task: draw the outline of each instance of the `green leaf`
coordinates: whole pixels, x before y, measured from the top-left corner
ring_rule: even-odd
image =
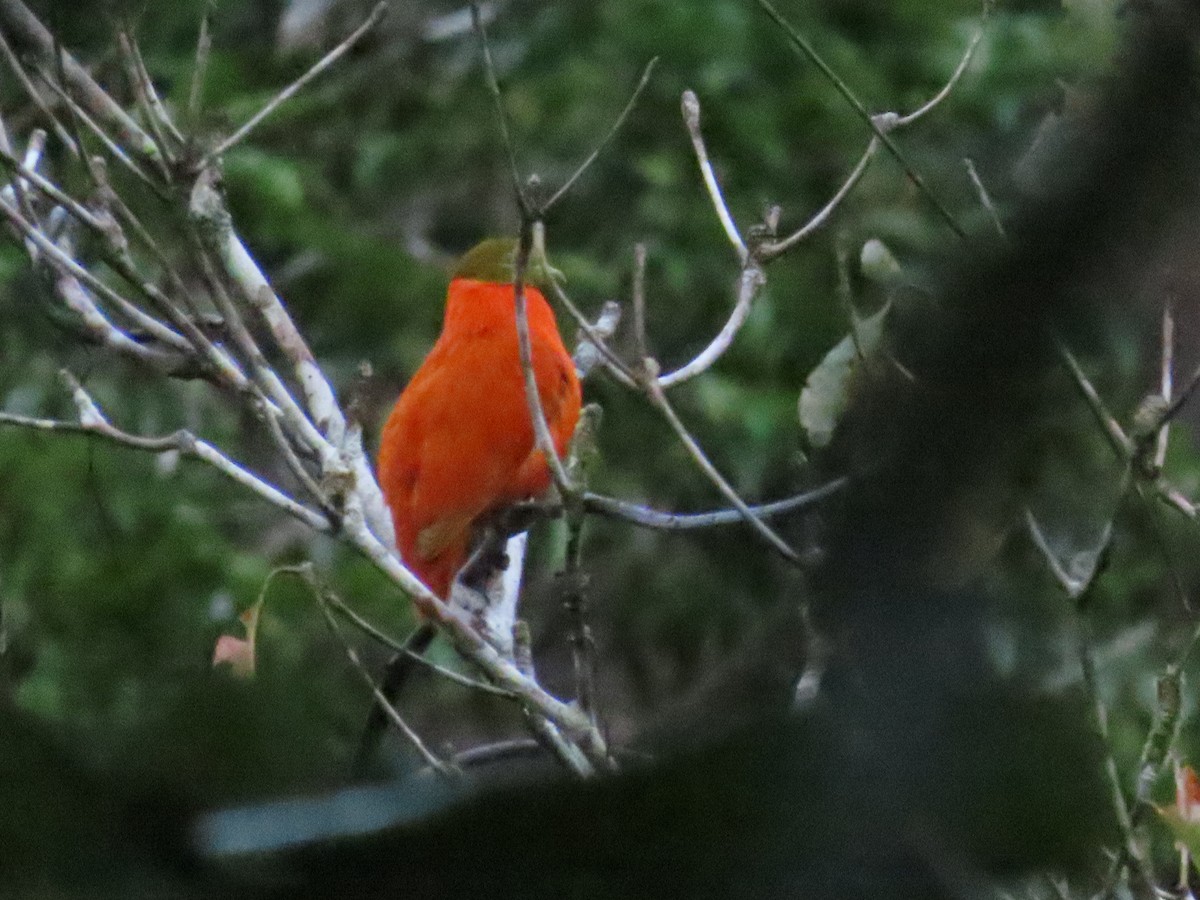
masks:
[[[860,265],[863,275],[872,281],[882,284],[895,284],[900,278],[902,274],[902,268],[897,260],[888,247],[880,240],[875,237],[866,241],[863,245],[860,252]]]
[[[813,447],[825,447],[831,439],[836,426],[849,401],[852,379],[861,364],[860,354],[871,354],[881,339],[883,324],[890,305],[885,305],[878,312],[857,322],[856,332],[847,335],[827,353],[821,362],[810,374],[800,395],[798,407],[800,421]]]

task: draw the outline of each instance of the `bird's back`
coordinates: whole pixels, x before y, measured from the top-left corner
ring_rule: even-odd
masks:
[[[460,278],[451,283],[444,329],[438,341],[399,398],[383,430],[378,465],[380,483],[394,519],[398,547],[405,563],[439,596],[445,597],[453,578],[467,557],[474,526],[487,513],[543,492],[550,484],[548,469],[534,441],[517,346],[512,287]],[[540,292],[530,286],[527,295],[535,377],[546,416],[559,454],[566,450],[579,415],[580,389],[573,365],[561,341],[551,310]]]

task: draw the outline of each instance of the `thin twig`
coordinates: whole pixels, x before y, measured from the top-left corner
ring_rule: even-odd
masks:
[[[570,742],[566,740],[555,724],[543,716],[526,710],[526,721],[536,739],[551,751],[568,769],[585,778],[595,774],[593,763]],[[514,655],[517,667],[526,677],[536,681],[531,646],[530,631],[526,622],[519,620],[515,623],[513,633]]]
[[[208,463],[229,478],[318,531],[330,531],[330,523],[321,515],[300,505],[273,486],[248,471],[208,443],[183,430],[161,437],[144,437],[126,433],[108,423],[95,405],[69,373],[63,373],[71,386],[81,413],[81,422],[72,422],[28,417],[9,413],[0,413],[0,424],[40,431],[93,435],[114,444],[156,454],[172,452]]]
[[[701,110],[697,95],[689,89],[684,91],[681,98],[681,108],[684,120],[710,199],[728,239],[736,252],[739,263],[744,263],[749,257],[749,251],[728,208],[717,180],[705,146],[700,126]]]
[[[569,635],[578,704],[598,728],[601,720],[597,703],[595,686],[596,672],[595,638],[588,622],[588,593],[589,579],[583,565],[583,540],[586,523],[586,508],[576,497],[565,505],[565,517],[568,536],[560,582],[563,586],[563,605],[570,619]],[[589,460],[596,456],[602,409],[596,405],[589,405],[582,412],[570,446],[568,469],[581,491],[586,490],[590,473]],[[644,250],[639,255],[644,266]]]
[[[1159,418],[1158,427],[1162,427],[1173,419],[1187,402],[1200,384],[1200,366],[1197,366],[1176,396],[1169,402]]]
[[[135,57],[132,40],[127,27],[118,28],[117,37],[118,48],[126,70],[126,77],[133,91],[142,119],[146,122],[160,154],[170,163],[174,161],[171,145],[163,128],[164,109],[161,118],[155,106],[157,96],[147,75],[139,64],[140,56]],[[157,109],[161,109],[160,102]]]
[[[515,201],[523,221],[529,218],[531,210],[525,194],[517,162],[515,148],[511,133],[495,66],[492,56],[485,23],[477,0],[471,0],[470,7],[473,28],[479,38],[483,59],[486,81],[492,100],[511,175]]]
[[[839,188],[825,206],[803,225],[786,238],[773,242],[767,242],[760,246],[758,253],[760,260],[766,262],[784,253],[822,227],[850,192],[859,182],[880,146],[877,138],[872,138],[862,156],[843,184]]]
[[[7,149],[0,148],[0,163],[6,166],[35,187],[51,200],[65,209],[80,222],[98,234],[103,234],[106,226],[87,207],[67,194],[25,162],[19,159]]]
[[[542,756],[544,749],[539,741],[529,738],[520,738],[482,745],[455,753],[452,758],[453,764],[461,768],[475,767],[491,763],[506,761],[519,758]]]
[[[579,328],[576,334],[576,346],[572,356],[577,374],[581,379],[586,378],[595,366],[602,362],[618,380],[636,389],[636,380],[620,371],[626,365],[607,347],[606,342],[616,331],[622,317],[622,306],[615,301],[605,301],[595,322],[589,322],[570,300],[566,298],[573,317],[577,318]],[[566,297],[564,293],[559,296],[560,300]]]
[[[949,211],[926,184],[919,172],[911,165],[890,136],[889,131],[894,128],[898,117],[893,116],[877,117],[872,115],[844,82],[816,51],[803,35],[766,0],[757,0],[758,4],[782,30],[796,53],[814,64],[860,116],[899,164],[917,189],[923,194],[954,233],[961,238],[965,238],[965,232]]]
[[[536,243],[540,253],[544,256],[544,240],[539,222],[530,227],[523,227],[516,258],[514,276],[515,312],[519,354],[527,406],[531,419],[537,447],[544,457],[555,485],[563,496],[570,496],[576,492],[558,454],[546,418],[539,391],[533,366],[532,345],[528,319],[527,301],[524,281],[531,253]]]
[[[552,696],[522,672],[474,629],[465,613],[451,606],[428,590],[365,525],[349,503],[344,533],[351,544],[412,598],[424,615],[442,628],[463,656],[479,667],[496,685],[515,694],[523,707],[555,723],[566,738],[596,765],[608,766],[608,754],[603,738],[582,713]]]
[[[101,141],[108,153],[159,197],[166,202],[170,199],[163,187],[150,176],[94,119],[91,115],[44,72],[39,71],[42,80],[68,109]],[[151,158],[161,163],[157,150]]]
[[[852,342],[858,362],[864,366],[867,362],[867,353],[861,333],[858,315],[854,300],[850,274],[850,254],[849,235],[840,233],[835,243],[835,252],[837,283],[836,295],[846,317]]]
[[[768,242],[758,248],[758,256],[763,263],[785,252],[821,227],[860,180],[881,146],[879,136],[872,136],[862,156],[846,180],[826,205],[806,223],[786,238],[776,242]],[[919,120],[947,99],[965,72],[985,31],[985,24],[992,5],[992,0],[986,0],[978,28],[969,43],[958,65],[946,83],[931,99],[911,113],[887,119],[890,128],[894,129],[908,126]]]
[[[647,252],[645,243],[637,243],[634,252],[634,268],[632,290],[632,297],[634,328],[634,344],[639,366],[650,358],[646,324],[645,275],[647,259]]]
[[[396,640],[387,635],[355,611],[337,596],[330,594],[327,599],[334,609],[346,618],[367,635],[396,653],[401,653],[444,678],[466,688],[514,700],[516,695],[511,692],[487,683],[474,679],[435,663],[426,656],[412,651],[402,642]]]
[[[41,228],[28,195],[29,184],[25,178],[16,177],[0,193],[0,197],[6,202],[15,203],[27,220]],[[39,165],[45,149],[47,134],[44,129],[34,129],[30,136],[23,159],[19,162],[22,168],[35,172]],[[36,262],[37,253],[36,248],[27,238],[24,242],[29,259]]]
[[[972,160],[967,156],[963,161],[969,178],[980,200],[981,204],[988,213],[999,236],[1004,239],[1008,238],[1001,219],[986,188],[981,179]]]
[[[923,105],[910,113],[897,119],[896,126],[901,127],[911,124],[931,112],[947,98],[965,73],[986,30],[986,24],[993,7],[994,0],[984,0],[979,23],[975,32],[970,40],[958,65],[942,89]]]
[[[1161,330],[1160,383],[1160,395],[1168,406],[1172,401],[1175,337],[1175,325],[1172,296],[1168,295],[1164,301]],[[1161,471],[1164,467],[1168,450],[1170,421],[1164,418],[1158,426],[1153,462],[1154,470]]]
[[[378,706],[387,718],[408,740],[429,767],[444,778],[457,777],[460,773],[452,766],[444,762],[431,751],[417,733],[388,701],[361,660],[357,651],[349,642],[343,634],[329,606],[328,598],[331,594],[317,579],[311,563],[291,569],[308,585],[314,596],[331,632],[342,646],[352,666],[369,688]]]
[[[1056,347],[1061,358],[1066,364],[1073,377],[1075,383],[1087,402],[1090,409],[1119,458],[1125,461],[1132,459],[1134,452],[1133,442],[1107,410],[1095,389],[1084,373],[1078,362],[1068,348],[1060,341],[1056,341]]]
[[[143,89],[146,94],[150,107],[152,119],[156,119],[161,125],[165,127],[175,142],[180,146],[186,143],[185,137],[175,125],[168,111],[162,101],[151,78],[138,42],[130,35],[130,42],[134,60]]]
[[[368,32],[378,23],[387,10],[387,0],[381,0],[358,28],[302,75],[282,90],[244,124],[205,155],[197,166],[198,171],[207,168],[215,159],[246,138],[258,125],[312,81],[340,59]]]
[[[647,64],[639,81],[626,105],[609,130],[589,155],[576,170],[541,207],[540,214],[544,217],[556,203],[567,193],[594,162],[603,150],[619,131],[647,85],[660,58],[654,57]]]
[[[145,328],[166,346],[189,351],[190,346],[184,338],[141,310],[133,303],[100,280],[66,253],[45,235],[37,226],[30,222],[13,207],[0,200],[0,212],[16,229],[37,246],[39,252],[56,267],[66,272],[118,308],[141,327]]]
[[[64,84],[95,117],[113,127],[121,144],[145,160],[159,165],[161,159],[154,141],[137,124],[130,115],[105,92],[76,60],[67,53],[56,53],[56,43],[53,35],[20,0],[0,0],[0,28],[17,47],[30,53],[39,67],[51,70],[61,65],[64,75]]]
[[[212,14],[214,0],[207,0],[206,7],[200,21],[188,98],[188,120],[192,127],[196,127],[202,109],[205,80],[211,55],[212,41],[210,30],[210,18]]]
[[[747,257],[747,264],[742,270],[739,278],[737,295],[733,311],[717,336],[692,360],[675,371],[659,377],[656,381],[658,387],[666,389],[687,381],[710,368],[726,351],[749,316],[754,301],[765,282],[765,276],[761,268]]]
[[[799,563],[799,558],[795,551],[753,512],[711,462],[671,406],[658,382],[649,378],[646,382],[646,392],[651,402],[664,416],[699,468],[763,538],[790,562]]]
[[[45,118],[49,126],[53,128],[59,139],[72,155],[80,158],[84,152],[82,148],[45,102],[40,92],[33,83],[21,62],[0,31],[0,50],[28,96]]]
[[[549,279],[549,286],[553,295],[575,320],[579,329],[604,360],[609,371],[617,381],[629,388],[637,388],[637,382],[630,368],[607,344],[607,335],[603,334],[583,313],[554,279]],[[615,315],[617,322],[620,317],[618,305]]]
[[[1109,786],[1111,802],[1122,837],[1122,845],[1114,871],[1118,873],[1122,857],[1133,862],[1144,881],[1152,887],[1153,879],[1138,847],[1129,805],[1122,787],[1119,772],[1111,747],[1107,710],[1100,692],[1096,669],[1096,663],[1089,626],[1083,610],[1102,570],[1102,559],[1111,546],[1115,518],[1133,481],[1126,466],[1119,496],[1111,515],[1106,521],[1097,547],[1089,553],[1093,558],[1088,571],[1078,578],[1066,571],[1056,554],[1052,551],[1032,514],[1027,509],[1026,516],[1031,536],[1055,577],[1071,601],[1075,612],[1076,650],[1083,678],[1084,690],[1091,704],[1094,726],[1103,746],[1105,776]]]
[[[747,520],[739,509],[731,509],[700,513],[667,513],[597,494],[587,493],[582,498],[583,505],[590,512],[652,529],[668,531],[701,529],[743,523]],[[845,489],[850,484],[850,478],[842,476],[813,489],[783,500],[748,507],[755,516],[764,520],[808,509]]]
[[[568,520],[568,537],[563,574],[566,586],[563,603],[571,622],[569,639],[575,680],[577,704],[595,723],[598,719],[595,698],[595,640],[587,618],[587,577],[582,568],[582,556],[584,520],[581,514]]]
[[[1077,634],[1077,650],[1082,671],[1085,690],[1092,703],[1093,723],[1101,740],[1104,756],[1104,769],[1110,792],[1112,805],[1122,837],[1122,852],[1134,865],[1145,884],[1152,890],[1154,885],[1154,880],[1139,848],[1130,811],[1111,746],[1107,710],[1100,694],[1090,633],[1085,618],[1079,613],[1076,620]]]

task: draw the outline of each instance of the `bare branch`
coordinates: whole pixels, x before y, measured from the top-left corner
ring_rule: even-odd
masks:
[[[877,152],[880,145],[877,138],[872,138],[862,156],[846,180],[824,207],[807,222],[789,236],[776,242],[766,242],[758,250],[759,258],[764,262],[774,259],[808,237],[825,224],[827,220],[859,182]]]
[[[57,269],[65,272],[114,305],[130,319],[168,346],[180,350],[191,350],[190,346],[184,338],[138,308],[130,301],[111,288],[82,266],[46,237],[41,230],[0,198],[0,212],[18,232],[35,245],[46,261]]]
[[[728,239],[734,248],[740,263],[744,264],[749,256],[748,250],[729,211],[714,172],[704,143],[700,125],[701,110],[699,101],[694,91],[686,90],[682,93],[681,104],[684,121],[707,189],[712,203]]]
[[[130,35],[129,40],[142,91],[144,91],[150,108],[149,118],[152,122],[156,120],[165,128],[178,145],[186,144],[186,138],[175,125],[169,113],[158,94],[148,70],[138,42]]]
[[[48,198],[65,209],[80,222],[98,234],[103,234],[105,227],[104,223],[81,203],[64,192],[34,169],[27,162],[16,158],[8,148],[0,148],[0,162],[19,175],[21,179],[32,184]]]
[[[726,352],[748,317],[754,301],[765,281],[765,277],[761,268],[753,262],[748,262],[741,272],[735,305],[730,317],[713,341],[692,360],[680,368],[656,379],[657,386],[664,389],[680,384],[706,371]]]
[[[607,302],[594,326],[554,279],[550,279],[549,286],[553,295],[575,320],[579,329],[587,337],[587,342],[604,361],[608,370],[616,380],[627,387],[637,389],[637,383],[629,366],[608,347],[607,340],[611,333],[605,334],[600,326],[610,321],[613,333],[621,317],[619,305],[613,302],[611,308]],[[577,358],[576,363],[577,370],[582,374],[586,372],[581,365],[581,361]],[[576,351],[577,356],[581,353],[581,348]],[[595,364],[593,360],[588,368]]]
[[[902,127],[913,123],[939,106],[951,93],[967,69],[985,32],[987,21],[991,12],[994,0],[984,0],[978,27],[970,40],[958,65],[942,89],[922,106],[897,120],[896,125]]]
[[[1081,614],[1077,614],[1076,620],[1077,642],[1077,652],[1083,675],[1085,690],[1092,706],[1093,723],[1103,748],[1105,776],[1109,786],[1111,802],[1122,838],[1121,856],[1132,861],[1136,870],[1153,895],[1155,885],[1135,835],[1133,821],[1112,750],[1106,707],[1100,694],[1096,670],[1096,665],[1091,636],[1087,621]]]
[[[1170,422],[1178,413],[1187,402],[1200,384],[1200,365],[1191,374],[1178,394],[1168,404],[1159,418],[1159,428]]]
[[[207,0],[206,7],[201,18],[188,97],[188,121],[194,127],[198,121],[202,107],[205,78],[211,56],[212,42],[210,30],[210,20],[214,0]]]
[[[133,91],[139,111],[147,124],[161,156],[168,162],[172,162],[171,144],[164,128],[165,122],[169,121],[145,69],[139,53],[135,53],[133,40],[126,28],[122,27],[117,30],[117,44],[125,69],[127,79]]]
[[[567,739],[580,748],[594,765],[607,766],[607,749],[600,734],[577,709],[554,698],[503,656],[472,627],[464,612],[450,606],[431,592],[402,565],[397,557],[374,536],[353,513],[353,507],[349,505],[344,533],[351,544],[412,598],[424,615],[443,629],[463,656],[475,664],[499,687],[516,695],[522,706],[555,723]]]
[[[1173,297],[1169,295],[1164,299],[1161,330],[1160,383],[1160,395],[1169,408],[1172,399],[1175,338],[1175,326]],[[1154,471],[1161,471],[1165,464],[1169,442],[1170,421],[1164,417],[1158,427],[1153,461]]]
[[[312,421],[302,414],[289,420],[303,434],[306,441],[313,450],[326,456],[326,461],[332,465],[330,441],[338,443],[344,431],[344,420],[336,404],[332,389],[316,365],[313,355],[263,273],[232,227],[232,220],[215,186],[213,170],[206,170],[193,187],[189,213],[197,224],[206,247],[214,253],[244,301],[259,313],[280,349],[292,364],[295,375],[304,394]]]
[[[645,274],[647,258],[646,245],[638,242],[635,246],[635,259],[632,292],[634,319],[634,333],[635,351],[640,365],[644,365],[645,361],[650,358],[646,328]]]
[[[679,418],[667,399],[659,383],[651,378],[646,381],[647,395],[654,406],[660,410],[700,469],[758,533],[785,558],[794,563],[800,562],[795,551],[767,525],[742,499],[711,462]]]
[[[544,716],[526,710],[526,720],[536,739],[550,750],[567,768],[581,777],[586,778],[595,775],[595,769],[588,757],[569,741],[565,739],[560,730]],[[517,668],[530,680],[536,680],[530,643],[530,633],[527,623],[518,620],[514,627],[513,638]]]
[[[72,56],[64,52],[61,56],[61,64],[68,88],[93,115],[113,128],[117,134],[120,143],[145,160],[161,163],[161,157],[154,142],[120,106],[101,88]],[[31,55],[44,70],[54,70],[57,64],[54,37],[20,0],[0,0],[0,28],[11,42]]]
[[[377,628],[334,595],[330,595],[327,599],[336,610],[363,631],[377,641],[395,652],[404,654],[431,671],[452,682],[469,689],[509,699],[517,699],[517,695],[512,692],[461,674],[436,663],[424,655],[411,650],[402,643],[393,639]]]
[[[93,135],[97,137],[111,156],[116,159],[161,199],[167,200],[168,196],[163,189],[126,151],[123,146],[107,134],[82,105],[78,103],[44,71],[39,71],[42,80],[79,121],[83,123]],[[155,147],[155,155],[150,158],[161,166],[161,159]],[[81,147],[81,152],[86,153],[86,148]]]
[[[1074,601],[1090,589],[1095,578],[1099,572],[1099,564],[1101,557],[1108,547],[1112,538],[1115,514],[1106,521],[1095,548],[1086,552],[1086,568],[1079,572],[1069,572],[1049,544],[1039,524],[1030,509],[1026,509],[1025,514],[1027,527],[1032,540],[1043,556],[1051,572],[1068,598]],[[1125,476],[1120,494],[1123,499],[1128,480]]]
[[[614,301],[605,301],[594,324],[588,321],[559,288],[559,300],[565,299],[572,316],[577,318],[579,326],[576,336],[576,348],[573,355],[576,371],[580,378],[585,378],[597,364],[604,362],[618,380],[628,379],[628,386],[636,387],[634,380],[622,372],[617,366],[625,366],[606,345],[606,341],[614,334],[622,316],[621,305]]]
[[[540,756],[543,752],[541,744],[534,739],[524,738],[491,743],[470,748],[454,754],[452,758],[453,763],[461,768],[472,767],[519,758]]]
[[[460,773],[431,752],[417,733],[403,718],[382,692],[361,660],[355,648],[346,640],[331,610],[327,598],[333,594],[319,582],[310,563],[289,570],[301,578],[311,589],[331,632],[342,646],[352,666],[369,688],[378,706],[387,718],[407,739],[430,768],[444,778],[457,777]]]
[[[556,203],[567,193],[594,162],[603,150],[619,131],[648,83],[659,58],[654,56],[647,64],[639,81],[626,105],[610,129],[589,155],[577,169],[541,207],[540,214],[544,217]]]
[[[1,32],[0,34],[0,51],[34,105],[38,108],[65,147],[76,157],[82,157],[83,148],[77,145],[76,140],[58,119],[46,103],[40,92],[33,83],[21,62]]]
[[[1104,406],[1095,389],[1087,378],[1078,362],[1068,348],[1061,341],[1055,341],[1058,352],[1070,371],[1077,386],[1087,402],[1093,414],[1118,456],[1125,461],[1132,459],[1134,452],[1134,444]]]
[[[564,497],[575,493],[575,489],[558,455],[551,435],[538,389],[533,365],[531,340],[524,280],[530,256],[536,245],[539,252],[544,257],[544,230],[539,222],[530,227],[523,227],[516,258],[514,280],[516,326],[520,361],[528,410],[530,414],[537,447],[544,456],[555,485]]]
[[[472,0],[470,5],[473,29],[478,36],[480,42],[487,85],[492,98],[498,125],[510,170],[515,200],[522,220],[528,219],[531,212],[517,164],[515,148],[503,102],[503,99],[482,13],[477,0]]]
[[[206,168],[218,157],[243,140],[263,121],[318,76],[339,60],[368,32],[380,21],[387,9],[387,0],[381,0],[362,24],[300,77],[286,87],[237,130],[205,155],[197,167],[198,171]]]
[[[979,175],[973,162],[969,157],[963,159],[967,173],[979,197],[981,204],[988,213],[996,230],[1000,237],[1006,239],[1007,235],[1000,217],[992,201],[990,196]]]
[[[1133,820],[1111,748],[1107,711],[1100,693],[1092,638],[1087,621],[1082,612],[1086,597],[1094,587],[1101,569],[1101,560],[1111,544],[1115,517],[1132,483],[1131,470],[1127,465],[1123,472],[1118,499],[1112,514],[1106,521],[1096,546],[1086,552],[1086,570],[1078,573],[1068,572],[1051,548],[1031,512],[1026,509],[1026,519],[1031,537],[1060,585],[1073,603],[1075,614],[1076,650],[1082,673],[1084,688],[1092,708],[1094,726],[1104,749],[1105,773],[1109,786],[1112,805],[1123,840],[1120,854],[1114,868],[1114,875],[1126,861],[1131,860],[1142,877],[1152,887],[1152,880],[1135,836]]]
[[[8,413],[0,413],[0,423],[34,430],[94,435],[115,444],[151,453],[177,452],[181,456],[200,460],[208,464],[233,481],[249,489],[263,499],[303,522],[315,530],[325,532],[330,530],[330,523],[325,517],[299,504],[210,445],[184,429],[163,437],[145,437],[129,434],[111,425],[76,379],[64,369],[62,376],[70,388],[80,416],[79,423],[26,417]]]
[[[666,513],[616,499],[587,492],[582,499],[585,508],[590,512],[653,529],[669,531],[702,529],[746,522],[746,516],[738,509],[720,510],[702,513]],[[787,499],[748,507],[753,514],[764,520],[807,509],[840,492],[850,484],[850,477],[840,477],[820,486]]]
[[[803,35],[781,15],[768,0],[757,0],[758,4],[781,29],[796,53],[814,64],[859,115],[900,165],[914,185],[926,198],[954,233],[961,238],[965,238],[965,232],[949,211],[926,184],[919,172],[911,165],[888,133],[897,123],[899,118],[893,114],[881,117],[872,115],[844,82],[816,51]]]
[[[844,183],[825,206],[806,223],[785,239],[775,242],[768,242],[758,249],[759,260],[765,262],[785,252],[821,227],[859,181],[881,146],[881,138],[877,135],[872,137],[862,156]],[[985,31],[985,25],[992,6],[992,0],[986,0],[978,28],[969,43],[960,62],[947,82],[936,95],[920,107],[907,115],[878,118],[877,124],[892,129],[901,128],[912,124],[930,112],[947,99],[965,72]],[[985,205],[992,209],[989,198]],[[968,163],[969,171],[973,173],[973,167]],[[983,191],[982,184],[978,184],[979,191]],[[997,219],[997,226],[1004,232]],[[974,181],[978,176],[972,175]]]

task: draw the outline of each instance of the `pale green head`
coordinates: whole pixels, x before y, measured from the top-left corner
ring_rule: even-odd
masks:
[[[515,238],[488,238],[476,245],[461,258],[452,274],[452,278],[467,278],[509,285],[514,282],[518,242]],[[549,265],[544,252],[535,245],[530,253],[524,276],[524,282],[544,290],[551,287],[552,280],[563,281],[564,277],[560,271]]]

